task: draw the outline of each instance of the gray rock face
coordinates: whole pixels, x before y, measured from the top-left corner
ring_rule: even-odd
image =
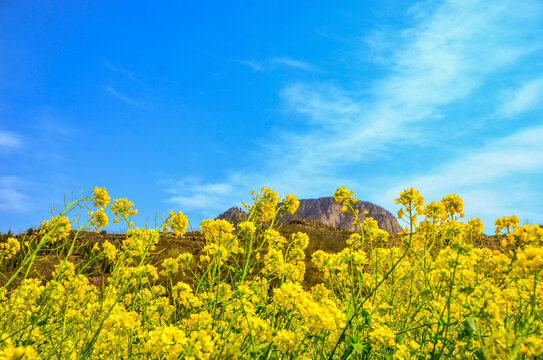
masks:
[[[293,214],[288,213],[281,218],[281,223],[287,223],[293,220],[302,218],[305,219],[309,218],[323,223],[336,228],[344,228],[352,230],[358,230],[358,226],[352,225],[353,215],[349,213],[341,212],[342,205],[336,202],[333,197],[323,197],[316,199],[300,199],[300,204],[296,212]],[[355,209],[359,209],[359,216],[362,222],[366,216],[374,218],[378,222],[379,228],[385,230],[392,235],[402,230],[396,218],[389,212],[383,208],[370,202],[362,201],[359,200],[355,205]],[[241,208],[231,208],[224,213],[218,216],[219,219],[226,219],[236,224],[241,219],[245,219],[247,215]],[[363,210],[368,210],[368,215],[364,215]]]
[[[309,218],[326,224],[333,227],[340,228],[344,228],[352,230],[359,230],[358,226],[352,224],[354,218],[352,214],[341,211],[342,205],[336,202],[333,197],[323,197],[316,199],[301,199],[300,204],[296,212],[292,216],[289,212],[282,218],[282,222],[287,222],[299,218]],[[359,200],[355,205],[355,209],[359,209],[359,217],[362,222],[366,216],[374,218],[377,221],[380,228],[392,234],[399,232],[401,228],[396,218],[389,212],[383,208],[370,202],[362,201]],[[364,209],[369,211],[368,216],[363,213]]]
[[[238,207],[232,207],[223,213],[219,215],[216,219],[222,219],[227,220],[236,226],[237,226],[238,223],[243,221],[247,219],[248,214],[242,208]]]

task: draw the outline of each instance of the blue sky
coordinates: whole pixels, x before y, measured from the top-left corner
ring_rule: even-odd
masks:
[[[543,2],[536,0],[502,0],[399,1],[386,0],[375,2],[346,1],[334,2],[250,1],[242,2],[46,1],[0,1],[0,231],[21,231],[49,217],[51,204],[61,205],[65,195],[87,193],[95,186],[105,186],[112,197],[129,197],[140,211],[135,225],[154,224],[155,215],[182,209],[196,229],[200,221],[250,199],[250,190],[265,186],[303,198],[330,196],[342,184],[354,190],[360,199],[374,202],[395,213],[394,196],[406,186],[417,187],[429,202],[452,192],[463,196],[467,217],[480,217],[491,234],[495,217],[516,214],[522,222],[543,223]]]

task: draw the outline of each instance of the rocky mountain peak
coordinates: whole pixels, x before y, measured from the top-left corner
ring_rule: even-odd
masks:
[[[236,226],[240,222],[246,220],[248,215],[246,211],[239,207],[232,207],[215,218],[218,219],[223,219],[227,220]]]
[[[315,199],[300,199],[300,204],[297,210],[294,214],[287,213],[281,220],[282,223],[288,223],[297,219],[311,219],[335,228],[343,228],[351,230],[358,230],[358,226],[352,225],[353,215],[341,211],[342,205],[336,202],[333,197],[322,197]],[[401,228],[395,216],[383,208],[370,202],[359,200],[355,205],[355,209],[359,210],[360,219],[363,220],[366,216],[374,218],[378,223],[380,228],[392,234],[399,232]],[[247,218],[247,213],[239,207],[233,207],[228,210],[217,217],[219,219],[226,219],[235,224]],[[368,210],[368,215],[363,214],[364,210]]]

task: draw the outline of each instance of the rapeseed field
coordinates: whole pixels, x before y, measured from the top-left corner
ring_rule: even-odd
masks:
[[[63,210],[43,223],[38,231],[20,238],[10,237],[0,244],[0,269],[13,268],[0,287],[0,359],[425,359],[535,359],[543,356],[543,286],[543,229],[537,225],[520,225],[517,216],[497,218],[495,233],[504,235],[499,250],[474,246],[474,239],[482,233],[484,224],[478,219],[464,220],[462,199],[454,193],[426,204],[419,191],[409,188],[400,193],[395,202],[402,206],[397,215],[409,224],[400,234],[402,240],[392,247],[388,242],[390,237],[370,216],[363,220],[353,206],[357,200],[351,191],[341,186],[333,195],[345,212],[350,212],[362,231],[350,235],[343,250],[334,254],[318,250],[311,255],[311,261],[320,271],[321,281],[307,290],[302,285],[306,271],[306,249],[311,239],[301,231],[285,237],[277,229],[280,214],[295,212],[299,203],[296,196],[288,194],[282,200],[273,189],[264,188],[253,194],[253,202],[245,205],[249,218],[235,226],[225,220],[204,219],[199,226],[206,243],[199,255],[183,252],[156,263],[150,260],[161,233],[184,234],[189,223],[183,212],[171,211],[156,228],[136,228],[131,220],[138,212],[126,197],[112,201],[105,188],[96,188],[87,196],[67,204]],[[110,217],[129,228],[119,245],[106,240],[90,247],[84,261],[71,262],[80,231],[91,229],[98,231],[108,224]],[[29,274],[38,256],[45,249],[60,258],[49,279],[31,278]],[[109,275],[102,286],[96,286],[85,271],[99,263],[109,267]]]

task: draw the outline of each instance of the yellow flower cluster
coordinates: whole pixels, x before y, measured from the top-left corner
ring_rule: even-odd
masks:
[[[501,233],[503,229],[506,229],[508,233],[510,231],[518,226],[519,220],[517,216],[515,215],[511,215],[513,216],[507,216],[501,217],[497,219],[496,220],[494,224],[496,227],[495,234],[497,235]]]
[[[543,269],[543,247],[539,246],[528,245],[523,249],[519,250],[516,255],[516,259],[513,264],[513,266],[528,272],[532,274],[539,274]]]
[[[298,208],[300,203],[296,196],[291,194],[286,194],[286,199],[282,202],[285,207],[286,211],[291,212],[289,213],[294,214]]]
[[[171,210],[168,217],[165,222],[166,225],[164,229],[170,228],[174,232],[175,236],[182,236],[185,232],[188,226],[188,218],[180,211],[176,213],[172,210]]]
[[[12,237],[9,237],[5,243],[0,243],[0,260],[5,259],[9,259],[15,256],[17,253],[21,248],[19,241]]]
[[[389,348],[394,347],[396,343],[395,340],[395,333],[388,326],[384,325],[378,327],[369,334],[369,337],[372,342],[372,346],[380,350],[384,348]]]
[[[347,245],[348,245],[353,249],[359,249],[362,245],[362,238],[361,234],[357,233],[352,233],[346,241]]]
[[[389,235],[388,231],[383,230],[378,227],[378,222],[370,216],[364,219],[362,226],[363,232],[373,243],[373,244],[377,244],[382,243],[386,241]]]
[[[21,345],[23,346],[14,346],[12,339],[7,339],[5,347],[2,349],[0,349],[0,360],[33,360],[38,358],[37,353],[33,347],[28,345],[27,346]]]
[[[118,253],[118,249],[112,244],[107,240],[106,239],[102,245],[105,257],[110,261],[113,262],[115,259]]]
[[[256,229],[256,227],[254,223],[250,221],[243,221],[238,224],[238,228],[241,232],[245,232],[251,235],[255,233]]]
[[[343,186],[341,186],[335,191],[334,196],[335,201],[343,205],[342,208],[342,212],[344,212],[348,211],[349,207],[353,205],[359,200],[355,197],[351,197],[354,193],[354,191],[348,189]]]
[[[107,226],[108,222],[108,218],[107,214],[104,213],[104,208],[100,208],[95,212],[89,210],[88,215],[90,219],[90,225],[95,227],[95,231],[97,231],[101,228]]]
[[[190,285],[183,282],[178,282],[173,288],[173,298],[178,301],[178,303],[187,308],[192,307],[198,307],[204,303],[201,299],[194,295],[193,291]]]
[[[176,327],[177,326],[162,326],[148,332],[143,348],[142,353],[150,355],[157,358],[171,360],[182,358],[194,360],[197,359],[210,359],[212,353],[214,349],[214,343],[211,336],[205,330],[195,331],[188,335],[182,330]]]
[[[433,201],[421,208],[420,215],[425,215],[427,220],[433,223],[438,223],[444,220],[447,216],[447,212],[444,205],[443,201]]]
[[[314,300],[311,294],[303,290],[299,283],[286,282],[280,288],[274,289],[274,299],[277,306],[286,311],[291,311],[295,309],[299,320],[302,320],[308,324],[310,330],[318,334],[322,331],[335,332],[345,323],[345,314],[331,302],[320,303]]]
[[[54,243],[60,240],[66,239],[69,235],[72,228],[71,222],[68,217],[59,215],[58,216],[54,216],[49,220],[42,221],[41,228],[38,235],[43,236],[48,236],[51,242]]]
[[[105,188],[95,187],[93,191],[94,197],[94,207],[106,207],[110,201],[111,199],[107,192]]]
[[[113,204],[110,205],[110,208],[114,215],[126,214],[130,215],[134,215],[138,213],[138,209],[133,209],[134,203],[126,198],[118,198],[116,199],[115,199]]]
[[[136,256],[145,257],[148,251],[154,250],[156,244],[159,240],[159,231],[152,229],[143,229],[136,227],[137,228],[129,229],[126,233],[126,237],[122,243],[122,249],[127,252],[131,256]]]
[[[201,229],[204,236],[207,242],[214,242],[227,241],[233,237],[234,226],[226,220],[222,219],[204,219],[200,224]]]
[[[447,213],[450,218],[454,218],[455,214],[458,214],[462,218],[464,217],[463,210],[463,201],[459,195],[455,194],[450,194],[443,197],[441,201],[444,207],[445,212]]]
[[[264,187],[262,187],[260,192],[253,196],[254,205],[243,204],[250,213],[249,219],[254,221],[264,223],[271,220],[275,217],[277,204],[278,204],[279,198],[277,194],[274,190]],[[254,191],[251,192],[254,194]]]
[[[52,275],[58,278],[69,278],[75,275],[75,266],[72,262],[68,261],[62,261],[57,265],[55,265],[55,269],[52,273]]]
[[[345,203],[348,199],[349,200],[354,193],[354,191],[348,189],[343,186],[341,186],[335,191],[334,196],[335,201],[341,204]]]
[[[177,259],[171,258],[168,258],[164,259],[161,265],[164,269],[160,274],[163,275],[174,274],[178,272],[179,270],[179,263]]]
[[[256,338],[260,342],[265,342],[271,340],[272,336],[272,333],[270,329],[269,321],[268,321],[257,316],[248,315],[245,320],[241,322],[240,326],[243,334],[252,338]]]
[[[484,227],[483,222],[478,218],[472,218],[467,222],[468,226],[468,232],[473,235],[479,235],[483,233]]]
[[[417,222],[416,214],[424,214],[424,198],[419,191],[413,188],[407,188],[402,192],[401,192],[399,197],[395,199],[395,203],[405,206],[405,209],[403,208],[398,211],[398,218],[402,218],[404,214],[408,213],[411,217],[407,220],[413,224]],[[446,209],[443,207],[444,211]]]
[[[59,258],[50,277],[28,279],[37,251],[25,251],[17,281],[0,288],[0,359],[137,359],[346,359],[351,358],[386,359],[537,359],[543,356],[543,321],[540,315],[543,308],[543,229],[537,225],[519,225],[516,216],[496,220],[498,234],[506,228],[506,247],[492,250],[477,244],[484,225],[478,218],[462,222],[463,203],[457,195],[451,194],[425,205],[424,199],[417,190],[408,187],[395,201],[403,206],[399,216],[408,215],[410,230],[403,233],[401,241],[385,241],[388,235],[369,216],[361,222],[359,231],[349,236],[346,248],[331,254],[319,249],[312,254],[312,262],[322,274],[320,283],[307,290],[304,283],[306,250],[310,241],[309,235],[299,232],[283,237],[273,222],[280,210],[276,193],[265,188],[255,198],[250,218],[235,227],[226,220],[205,220],[200,224],[205,243],[200,257],[185,253],[159,261],[151,256],[163,228],[185,231],[186,216],[173,212],[158,229],[130,228],[118,247],[107,241],[95,246],[89,257],[71,256]],[[43,224],[41,246],[46,246],[66,237],[71,228],[67,212]],[[93,261],[104,258],[111,263],[99,289],[82,273],[93,266]],[[95,188],[96,210],[91,217],[101,224],[100,213],[109,200],[105,189]],[[353,192],[341,186],[334,196],[355,215]],[[11,257],[20,251],[19,241],[9,237],[0,247],[0,257]],[[114,213],[127,219],[135,213],[130,202],[120,199],[113,204]],[[288,195],[281,208],[294,212],[297,199]]]
[[[242,252],[242,250],[239,246],[238,239],[233,233],[235,229],[231,223],[223,219],[204,219],[200,225],[202,234],[203,234],[206,241],[203,251],[205,255],[200,259],[210,261],[212,258],[217,260],[222,265],[232,254],[236,254]]]
[[[338,288],[356,286],[360,279],[353,279],[351,274],[355,273],[363,275],[364,268],[369,262],[366,252],[360,249],[356,249],[352,247],[344,248],[341,252],[334,254],[330,254],[320,250],[315,251],[312,255],[312,262],[319,270],[323,272],[324,278],[330,282],[336,284]]]
[[[525,224],[521,227],[515,224],[514,226],[514,230],[508,232],[504,241],[508,241],[501,244],[505,247],[508,243],[519,248],[523,248],[527,245],[531,245],[540,246],[543,244],[543,228],[536,224],[533,225]]]
[[[289,241],[276,230],[270,229],[264,233],[264,239],[269,245],[268,253],[264,257],[264,265],[263,272],[269,276],[298,281],[302,281],[305,273],[305,254],[304,249],[309,245],[309,239],[306,234],[300,232],[292,234]]]

